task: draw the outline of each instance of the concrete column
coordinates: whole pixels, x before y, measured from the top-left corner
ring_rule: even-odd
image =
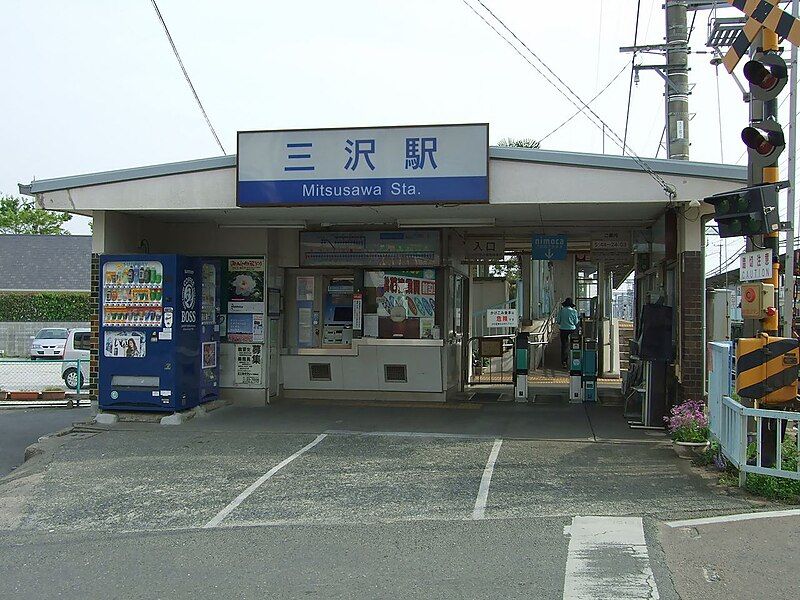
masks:
[[[530,324],[531,319],[532,291],[531,278],[532,264],[530,255],[520,255],[519,258],[521,280],[517,282],[518,290],[518,298],[522,305],[518,308],[518,312],[522,320],[522,324]]]

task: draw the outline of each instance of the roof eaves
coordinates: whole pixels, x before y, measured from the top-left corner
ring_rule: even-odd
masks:
[[[508,160],[590,167],[621,170],[639,171],[643,169],[633,157],[610,155],[521,148],[489,147],[490,158]],[[746,167],[735,165],[647,158],[642,161],[656,173],[720,179],[735,181],[746,181],[747,175]]]
[[[111,183],[187,173],[236,167],[236,155],[225,156],[208,158],[125,169],[34,181],[29,184],[19,184],[19,193],[27,195]]]

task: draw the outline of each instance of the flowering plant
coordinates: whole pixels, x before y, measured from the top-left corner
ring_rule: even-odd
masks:
[[[664,417],[669,432],[673,440],[680,442],[692,442],[699,443],[707,441],[708,437],[708,419],[704,412],[704,408],[702,402],[688,400],[671,408],[670,417]]]

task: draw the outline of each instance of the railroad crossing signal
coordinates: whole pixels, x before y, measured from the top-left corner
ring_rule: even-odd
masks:
[[[800,21],[777,6],[779,0],[727,0],[730,4],[744,12],[749,17],[742,30],[736,38],[723,59],[723,63],[729,73],[732,73],[734,69],[741,59],[747,52],[750,45],[762,27],[767,29],[796,45],[800,47]]]
[[[773,183],[750,187],[715,195],[704,199],[708,203],[713,205],[715,210],[715,217],[719,230],[719,238],[749,236],[769,233],[779,231],[781,224],[779,219],[778,202],[778,188],[782,185]]]

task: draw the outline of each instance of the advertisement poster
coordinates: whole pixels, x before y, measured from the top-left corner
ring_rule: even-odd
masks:
[[[377,314],[382,317],[396,316],[398,312],[397,307],[404,309],[405,318],[433,318],[435,314],[435,273],[432,269],[418,271],[374,271],[365,273],[365,287],[375,288],[375,298],[377,302]]]
[[[265,260],[261,258],[232,258],[227,260],[227,268],[224,282],[228,313],[264,313],[264,290]]]
[[[296,300],[301,301],[313,301],[314,297],[314,277],[305,276],[301,277],[296,277],[296,283],[297,289],[296,296]]]
[[[236,344],[236,365],[234,379],[235,385],[252,386],[258,386],[262,385],[262,375],[263,371],[262,356],[262,345],[258,344]]]
[[[441,264],[439,231],[429,230],[407,231],[322,232],[300,232],[300,266],[362,266],[389,267],[407,265],[418,267],[435,267]]]
[[[228,315],[226,326],[226,337],[228,342],[253,342],[253,314],[246,314],[232,313]]]
[[[357,292],[353,294],[352,311],[353,329],[357,331],[363,330],[362,329],[363,297],[361,292]]]
[[[105,333],[104,350],[104,356],[108,357],[127,358],[144,358],[146,355],[146,337],[144,333],[136,331],[123,332],[125,331],[113,332],[109,331]]]
[[[257,342],[264,343],[264,318],[262,314],[252,314],[252,341]]]
[[[202,369],[214,368],[217,364],[217,342],[204,342],[202,345]]]

